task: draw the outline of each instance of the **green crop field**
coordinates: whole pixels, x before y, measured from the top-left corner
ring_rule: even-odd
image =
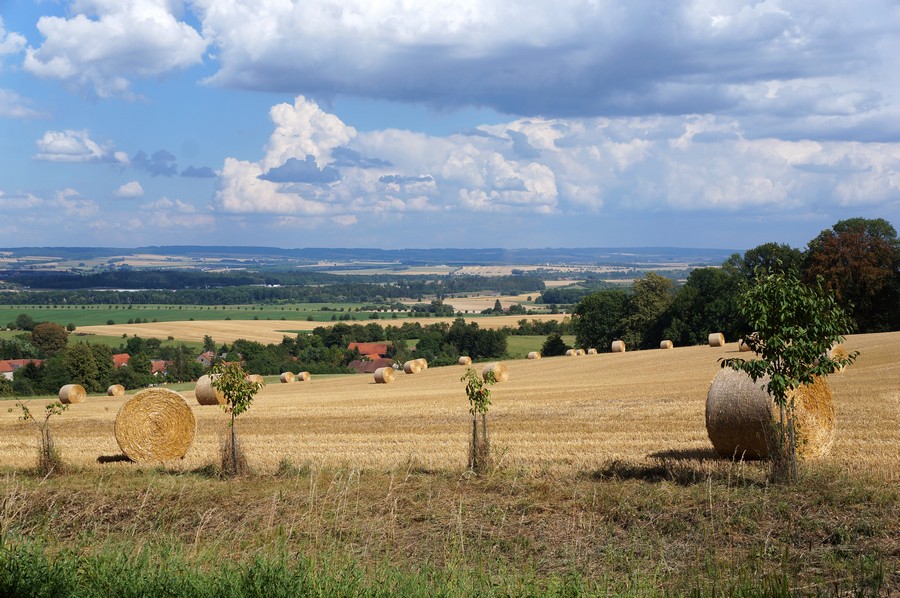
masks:
[[[275,320],[306,320],[311,317],[315,321],[331,321],[332,316],[340,317],[349,313],[354,320],[369,321],[372,311],[352,311],[365,305],[358,303],[340,303],[318,304],[303,303],[276,306],[268,305],[219,305],[207,306],[185,305],[67,305],[45,306],[25,305],[0,307],[0,326],[5,327],[22,314],[26,314],[38,322],[50,321],[64,326],[72,322],[75,326],[102,325],[111,321],[117,324],[123,324],[138,318],[147,322],[157,321],[162,322],[194,320],[223,320],[227,319],[242,320],[264,319]],[[391,316],[381,313],[382,320]]]
[[[507,337],[507,353],[511,358],[518,359],[525,358],[530,351],[540,351],[547,336],[535,335],[515,336],[511,335]],[[575,335],[563,335],[562,337],[564,342],[569,345],[575,345]]]

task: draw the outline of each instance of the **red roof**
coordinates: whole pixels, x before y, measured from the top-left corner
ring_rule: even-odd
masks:
[[[167,370],[167,366],[171,364],[173,361],[155,360],[151,360],[151,374],[161,373],[165,374]]]
[[[128,365],[130,359],[130,355],[126,353],[116,354],[112,356],[115,369],[123,366]]]
[[[351,342],[348,346],[348,350],[357,349],[361,355],[372,355],[383,356],[388,352],[389,346],[385,343],[359,343]]]
[[[37,359],[11,359],[9,360],[0,360],[0,372],[5,373],[12,372],[30,363],[33,363],[39,367],[43,362],[43,360]]]

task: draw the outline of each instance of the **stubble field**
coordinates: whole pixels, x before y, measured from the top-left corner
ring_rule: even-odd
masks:
[[[737,345],[731,342],[722,349],[705,347],[509,361],[510,381],[494,386],[489,422],[493,448],[500,465],[528,471],[556,470],[566,472],[591,470],[612,459],[646,464],[664,459],[707,465],[716,463],[705,429],[704,414],[707,389],[719,366],[717,359],[735,354]],[[465,367],[431,368],[416,375],[398,375],[394,384],[378,385],[367,375],[319,378],[307,383],[268,384],[257,396],[250,410],[238,419],[237,427],[251,466],[261,472],[274,472],[283,460],[317,466],[387,470],[409,461],[430,469],[464,469],[469,418],[463,384],[459,381]],[[850,472],[872,474],[896,483],[900,456],[900,332],[849,337],[846,347],[862,352],[856,364],[830,379],[837,412],[836,439],[828,461]],[[90,397],[54,420],[54,434],[65,461],[81,467],[108,469],[136,467],[125,463],[98,464],[98,458],[120,454],[114,436],[115,414],[127,398]],[[191,470],[216,461],[220,438],[227,428],[225,415],[218,407],[200,407],[190,391],[183,393],[196,415],[198,426],[195,442],[183,461],[167,465]],[[19,420],[12,402],[4,402],[0,420],[0,464],[21,469],[34,465],[38,437],[33,426]],[[43,401],[34,400],[32,410],[41,410]]]

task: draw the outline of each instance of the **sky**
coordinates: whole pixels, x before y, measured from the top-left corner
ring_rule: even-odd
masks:
[[[772,241],[802,248],[817,234],[845,217],[884,218],[900,228],[900,5],[896,2],[684,0],[199,0],[0,0],[0,246],[256,245],[282,247],[509,247],[679,247],[745,249]]]

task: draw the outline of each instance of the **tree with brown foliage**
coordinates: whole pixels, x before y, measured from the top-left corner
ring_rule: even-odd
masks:
[[[860,332],[889,330],[899,325],[897,310],[897,293],[900,282],[900,242],[895,229],[884,219],[855,218],[839,221],[830,229],[823,231],[809,243],[804,270],[804,278],[808,284],[821,277],[825,289],[833,294],[840,305],[851,313]]]
[[[64,327],[54,323],[49,322],[45,322],[35,326],[31,333],[31,343],[42,350],[47,357],[53,356],[61,351],[67,346],[68,332]]]

